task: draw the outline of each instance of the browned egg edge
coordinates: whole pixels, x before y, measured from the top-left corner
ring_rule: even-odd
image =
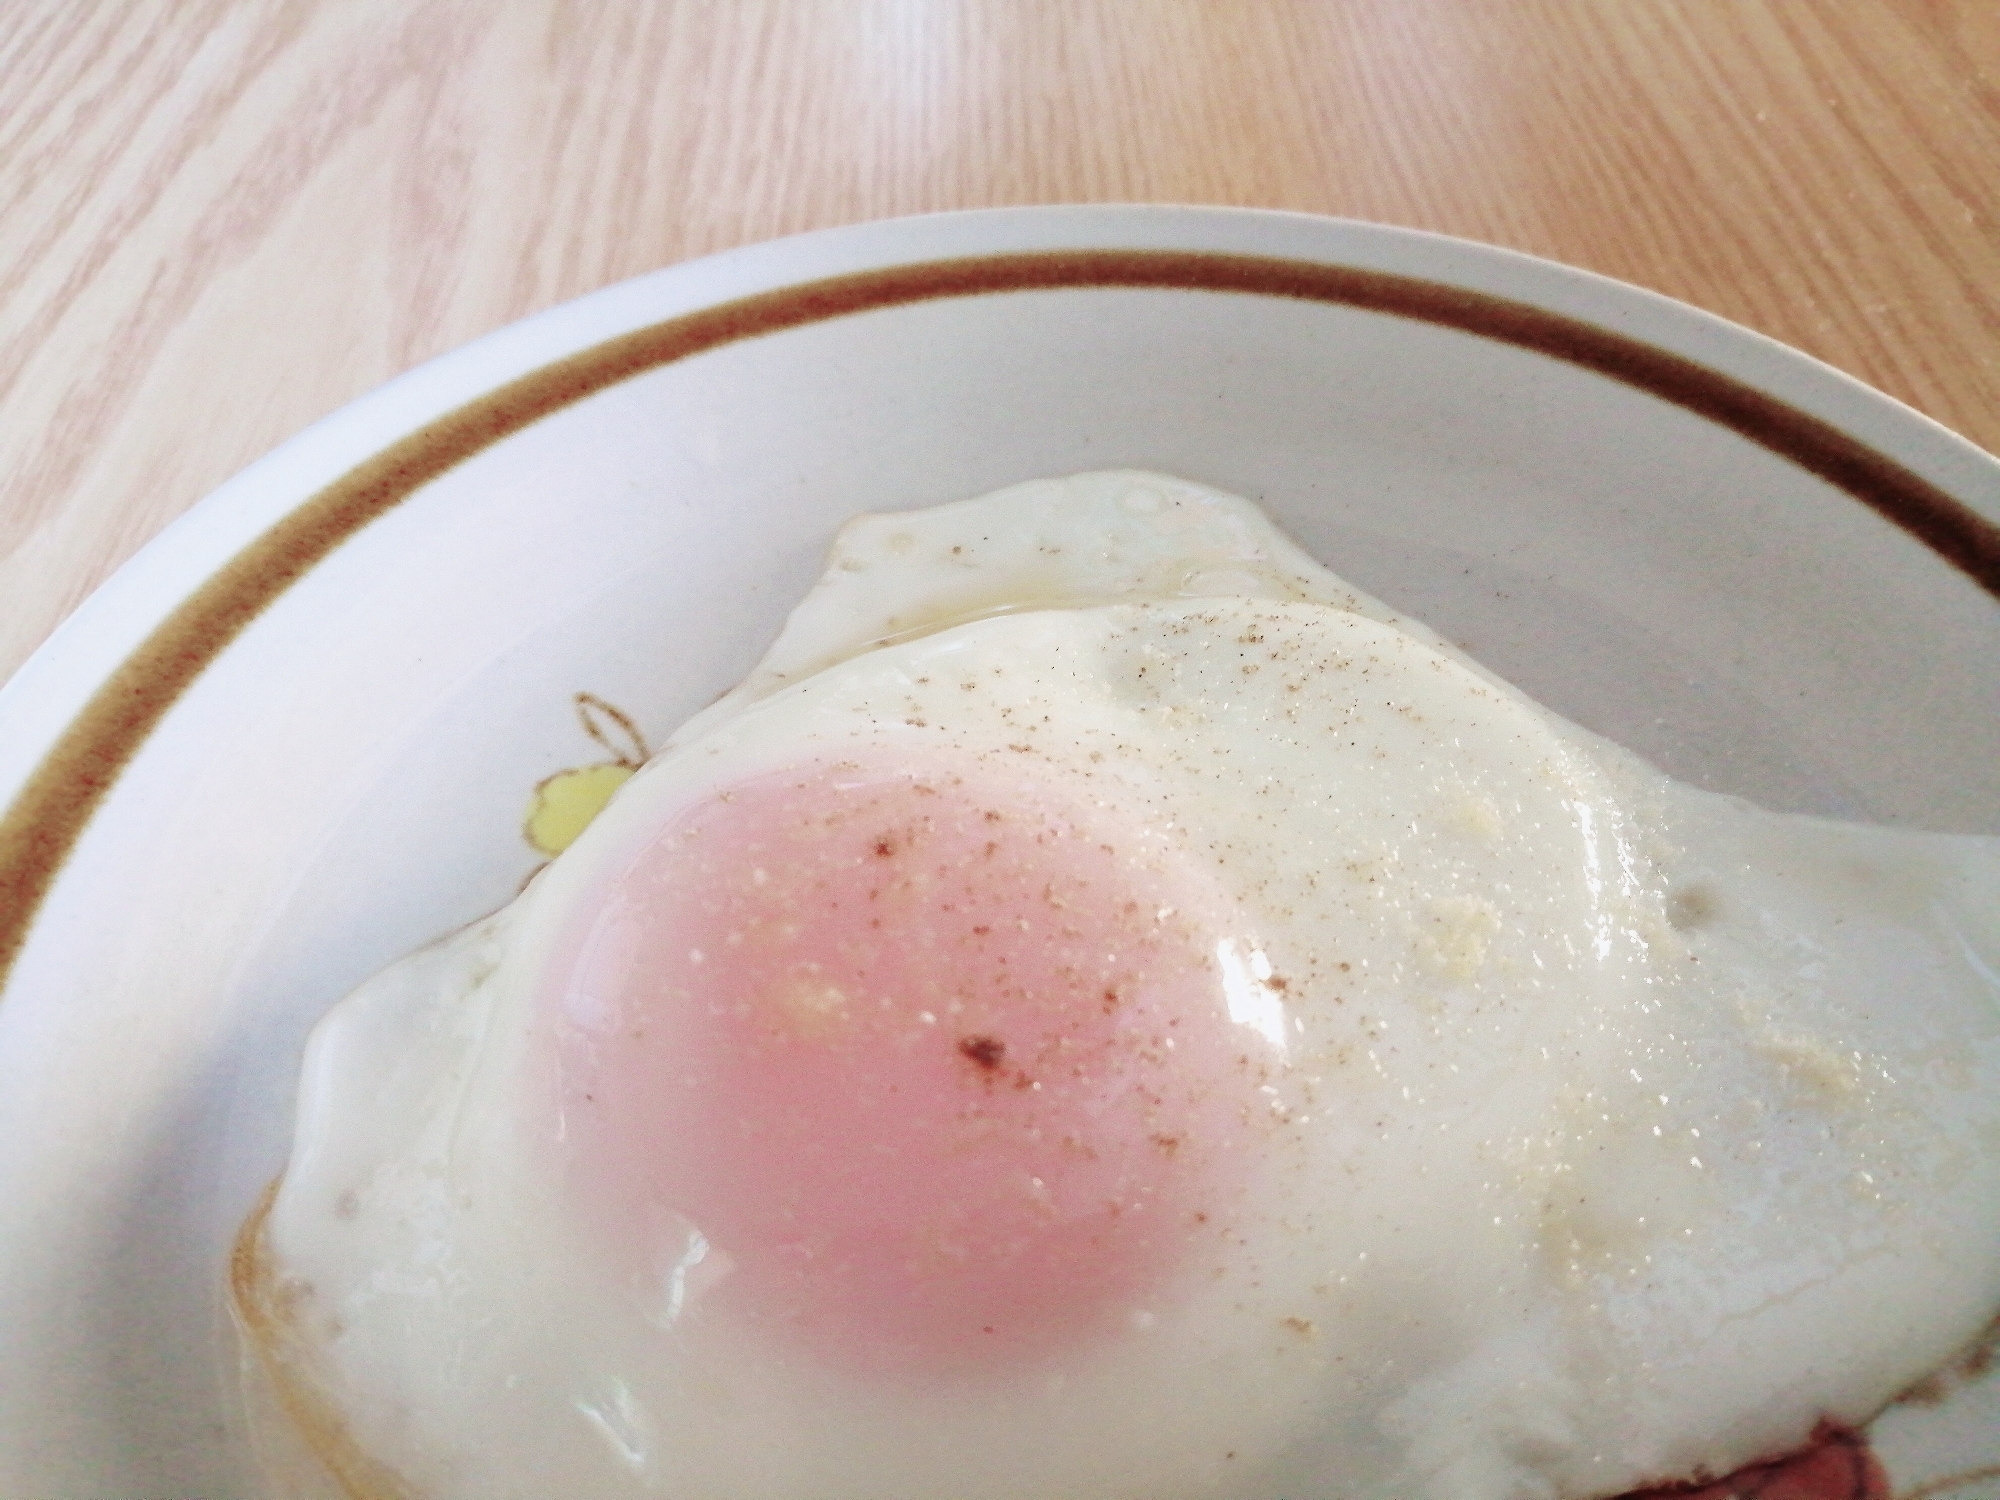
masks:
[[[351,1500],[422,1500],[394,1470],[367,1454],[353,1437],[335,1405],[311,1378],[310,1346],[298,1327],[299,1294],[287,1289],[270,1254],[264,1229],[282,1179],[273,1179],[238,1231],[230,1258],[229,1281],[231,1308],[238,1326],[287,1419]]]

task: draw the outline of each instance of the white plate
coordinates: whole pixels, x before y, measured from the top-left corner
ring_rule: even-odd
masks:
[[[0,1494],[115,1497],[246,1493],[218,1291],[229,1236],[284,1155],[299,1042],[325,1006],[385,960],[506,900],[538,860],[518,830],[531,787],[559,768],[610,758],[579,729],[573,696],[589,691],[625,709],[654,742],[746,669],[812,576],[834,526],[853,511],[933,504],[1031,477],[1125,464],[1176,472],[1257,498],[1337,571],[1451,635],[1540,699],[1699,783],[1781,806],[1965,831],[2000,832],[2000,464],[1919,416],[1790,350],[1678,304],[1560,266],[1435,236],[1301,216],[1161,207],[1014,210],[872,224],[753,247],[654,274],[545,313],[413,372],[313,428],[218,491],[128,564],[0,694],[0,954],[19,944],[0,1010]],[[2000,1458],[1988,1381],[1939,1407],[1892,1411],[1877,1440],[1902,1486]]]

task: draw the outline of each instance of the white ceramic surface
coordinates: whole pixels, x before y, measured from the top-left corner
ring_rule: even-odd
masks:
[[[562,407],[429,482],[305,573],[209,664],[145,741],[63,865],[0,999],[0,1494],[27,1497],[247,1496],[219,1292],[229,1236],[283,1158],[300,1040],[326,1005],[388,959],[505,901],[538,861],[518,828],[532,786],[557,769],[607,758],[578,728],[572,697],[587,690],[628,711],[655,744],[757,657],[846,515],[960,498],[1030,477],[1119,465],[1172,471],[1256,498],[1339,573],[1438,628],[1551,706],[1698,783],[1784,807],[1963,831],[2000,831],[2000,605],[1963,573],[1844,492],[1705,417],[1559,358],[1420,320],[1293,298],[1211,291],[1073,287],[927,299],[792,327],[661,366]],[[1791,351],[1678,304],[1543,261],[1412,232],[1290,215],[1154,207],[1004,211],[872,224],[753,247],[643,277],[526,321],[407,375],[308,431],[207,499],[124,569],[0,693],[0,806],[10,800],[96,689],[164,617],[239,549],[388,443],[516,378],[624,332],[752,293],[886,265],[1079,247],[1227,252],[1387,271],[1528,303],[1684,356],[1834,425],[2000,523],[2000,464],[1899,405]],[[1877,1435],[1900,1486],[2000,1458],[1990,1381],[1940,1408],[1898,1410]]]

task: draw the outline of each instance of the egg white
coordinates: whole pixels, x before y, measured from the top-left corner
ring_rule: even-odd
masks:
[[[1157,474],[1107,473],[1030,485],[930,512],[858,519],[758,671],[684,729],[514,906],[383,973],[328,1016],[308,1051],[293,1161],[248,1250],[238,1294],[281,1386],[352,1494],[906,1500],[1600,1496],[1741,1464],[1802,1443],[1822,1418],[1857,1424],[1975,1335],[2000,1304],[2000,843],[1782,817],[1684,787],[1545,710],[1298,552],[1246,502]],[[1246,914],[1241,951],[1259,956],[1241,1020],[1284,1056],[1259,1099],[1262,1160],[1240,1212],[1196,1252],[1172,1299],[1130,1309],[1129,1335],[1048,1363],[915,1391],[845,1378],[701,1312],[702,1228],[660,1205],[653,1274],[609,1281],[562,1201],[542,1089],[551,1022],[536,1009],[536,976],[602,878],[679,808],[765,770],[859,749],[1005,759],[1085,794],[1212,871]]]

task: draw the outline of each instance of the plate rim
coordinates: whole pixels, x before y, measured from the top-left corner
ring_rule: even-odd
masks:
[[[1803,352],[1675,299],[1575,267],[1476,241],[1363,221],[1269,210],[1158,205],[1072,205],[978,210],[873,221],[743,246],[636,277],[541,311],[419,365],[323,418],[203,498],[112,574],[0,689],[0,789],[0,1004],[39,915],[90,820],[167,712],[252,620],[340,545],[449,469],[539,420],[632,377],[741,341],[874,310],[1013,291],[1137,289],[1286,297],[1414,319],[1551,357],[1669,401],[1813,473],[1912,536],[1934,556],[2000,601],[2000,462],[1928,417]]]

